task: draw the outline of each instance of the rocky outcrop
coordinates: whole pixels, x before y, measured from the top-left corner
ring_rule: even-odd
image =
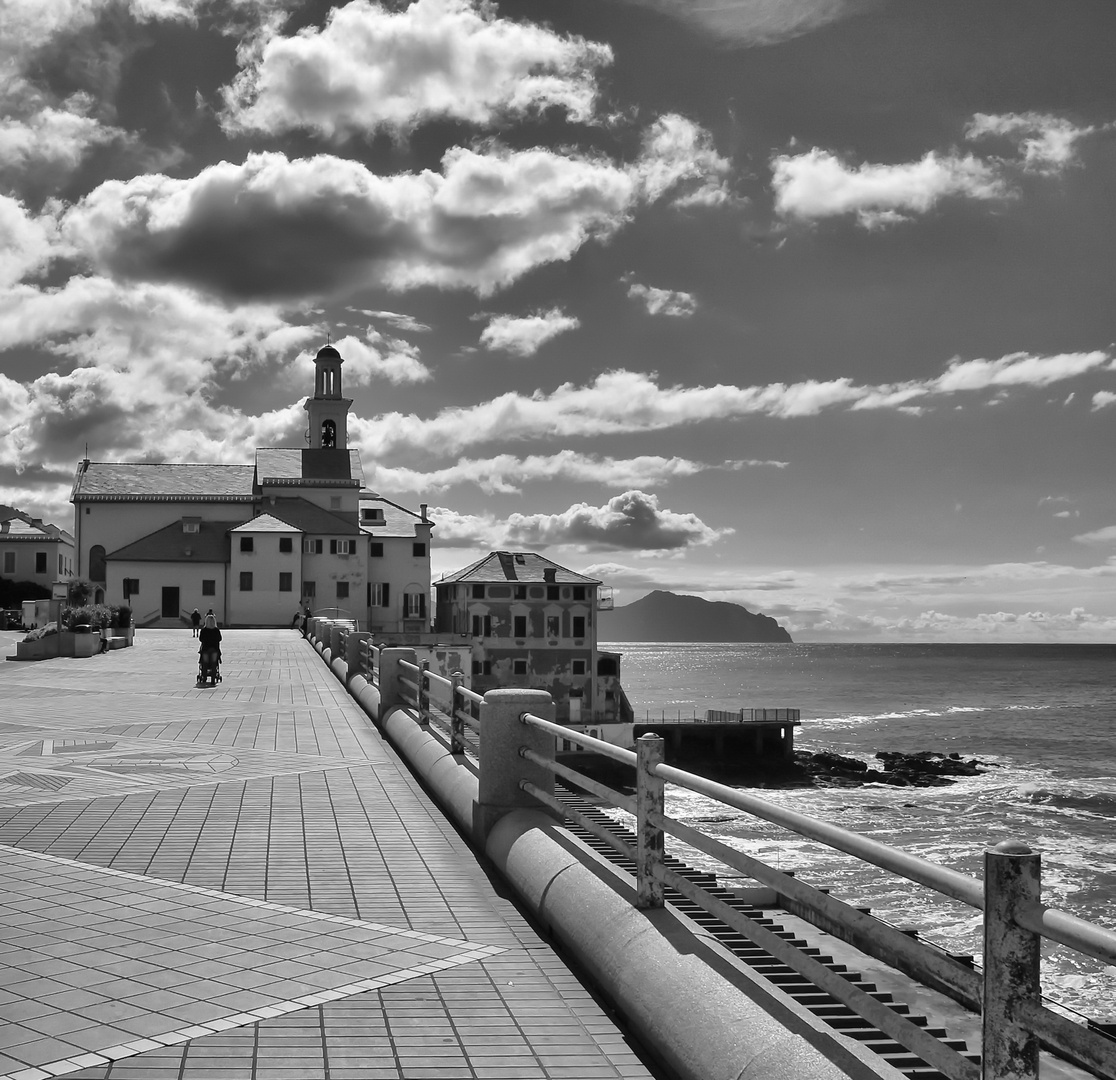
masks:
[[[996,764],[973,758],[964,760],[956,753],[944,754],[930,750],[909,754],[881,751],[874,756],[880,767],[874,768],[863,760],[825,751],[815,752],[795,751],[795,764],[814,786],[858,786],[869,783],[919,787],[944,786],[954,783],[957,777],[977,775]]]
[[[700,597],[655,591],[631,604],[598,614],[598,640],[625,642],[768,642],[792,643],[789,633],[772,618],[732,603],[708,601]]]

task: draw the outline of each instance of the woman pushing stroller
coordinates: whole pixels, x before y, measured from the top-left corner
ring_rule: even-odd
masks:
[[[215,615],[208,613],[199,632],[199,685],[212,681],[214,685],[221,679],[219,668],[221,657],[220,643],[222,636],[217,624]]]

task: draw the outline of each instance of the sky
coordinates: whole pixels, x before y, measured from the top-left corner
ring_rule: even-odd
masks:
[[[406,505],[430,504],[434,577],[495,548],[531,549],[613,586],[620,605],[658,588],[736,602],[779,619],[797,641],[1116,641],[1116,328],[1116,5],[1100,0],[445,0],[318,2],[287,0],[0,0],[0,501],[72,528],[71,478],[86,449],[93,460],[251,462],[255,446],[302,445],[314,354],[330,337],[343,355],[350,444],[360,448],[369,488]]]

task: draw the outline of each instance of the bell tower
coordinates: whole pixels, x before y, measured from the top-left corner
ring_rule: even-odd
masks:
[[[353,400],[342,397],[341,367],[343,359],[337,349],[329,343],[318,351],[315,360],[315,394],[304,403],[309,419],[308,441],[311,449],[344,450],[347,446],[347,414]]]

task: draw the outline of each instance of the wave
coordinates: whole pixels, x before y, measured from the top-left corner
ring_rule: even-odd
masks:
[[[1036,783],[1022,785],[1016,792],[1017,797],[1026,802],[1056,809],[1083,811],[1106,816],[1116,815],[1116,790],[1098,787],[1101,782],[1116,785],[1116,778],[1107,778],[1092,785],[1065,785],[1059,789]]]
[[[935,709],[923,708],[919,709],[897,710],[879,713],[849,714],[833,716],[819,716],[812,719],[810,723],[845,724],[854,724],[874,721],[931,718],[960,714],[970,714],[996,712],[1042,711],[1058,707],[1045,704],[1016,704],[978,705],[976,706],[956,705]]]

